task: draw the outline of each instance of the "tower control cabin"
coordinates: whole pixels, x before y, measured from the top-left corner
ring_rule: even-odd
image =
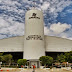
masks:
[[[21,55],[23,52],[23,58],[28,60],[28,64],[30,68],[34,63],[39,69],[40,66],[39,57],[47,55],[52,56],[55,58],[56,55],[61,53],[68,52],[72,50],[72,40],[67,40],[69,39],[62,38],[51,36],[45,36],[44,33],[44,28],[43,15],[42,11],[36,9],[32,9],[28,11],[27,10],[25,17],[25,34],[24,36],[16,37],[9,38],[5,39],[1,39],[0,42],[0,52],[11,53],[18,53],[17,55],[18,57],[18,55],[21,51]]]

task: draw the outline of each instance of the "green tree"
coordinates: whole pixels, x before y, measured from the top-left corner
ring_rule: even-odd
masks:
[[[3,55],[3,60],[5,63],[9,63],[9,66],[11,64],[12,56],[11,54],[6,54],[8,55]]]
[[[2,62],[2,57],[4,56],[0,56],[0,62]]]
[[[0,52],[0,62],[2,62],[3,54],[3,52]]]
[[[65,54],[65,60],[68,62],[72,62],[72,51],[68,52],[65,52],[64,56]]]
[[[65,57],[66,59],[65,55],[61,54],[57,56],[57,61],[60,62],[65,62]]]
[[[51,65],[53,61],[53,58],[49,56],[47,56],[48,61],[47,59],[47,65]]]
[[[18,62],[19,66],[24,65],[26,65],[27,61],[26,59],[18,59],[17,64]]]
[[[70,56],[70,52],[65,52],[64,56],[65,54],[65,61],[68,62],[69,62]]]
[[[52,64],[53,60],[53,58],[49,56],[42,56],[38,59],[41,61],[42,65],[44,65],[44,66]]]
[[[72,64],[72,51],[70,51],[69,56],[69,60],[68,58],[69,62],[71,62]]]
[[[0,52],[0,56],[4,55],[3,54],[3,52]]]

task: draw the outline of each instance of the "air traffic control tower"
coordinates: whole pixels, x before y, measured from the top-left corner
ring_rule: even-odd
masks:
[[[34,8],[35,9],[32,9],[26,12],[25,19],[25,30],[24,43],[24,56],[23,54],[24,57],[23,58],[28,60],[29,62],[29,66],[33,66],[31,65],[35,64],[37,68],[38,67],[40,66],[39,57],[44,56],[45,56],[45,49],[44,45],[45,47],[44,42],[44,27],[43,23],[44,25],[43,19],[43,15],[42,11],[38,10]]]

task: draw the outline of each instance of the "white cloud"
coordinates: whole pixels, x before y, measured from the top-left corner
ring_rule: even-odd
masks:
[[[2,1],[3,0],[0,0],[0,4]]]
[[[47,27],[44,27],[44,34],[47,35],[51,32],[50,31]]]
[[[3,19],[2,18],[1,16],[0,18],[0,28],[2,28],[10,26],[10,24]]]
[[[62,11],[65,7],[69,6],[72,2],[71,0],[66,0],[68,1],[62,0],[54,0],[50,1],[50,0],[49,1],[45,0],[46,1],[41,0],[39,1],[43,3],[43,5],[39,5],[39,7],[43,10],[47,10],[49,7],[50,10],[49,11],[54,13],[54,14]]]
[[[65,12],[72,13],[72,9],[67,9],[69,10],[65,10],[67,11]]]
[[[0,1],[2,2],[0,3],[4,5],[0,6],[0,9],[2,9],[15,12],[21,13],[25,12],[23,11],[22,10],[17,8],[16,5],[21,6],[21,4],[16,1],[6,0],[2,0],[4,1]]]
[[[66,38],[72,40],[72,37],[68,37],[70,38]]]
[[[22,23],[14,22],[14,25],[9,27],[8,30],[10,31],[10,35],[15,35],[16,36],[17,35],[22,36],[20,35],[24,35],[24,24]]]
[[[6,28],[1,28],[0,31],[1,34],[6,34],[10,33],[8,29],[7,30],[7,26]]]
[[[52,24],[49,29],[49,28],[45,26],[44,28],[44,33],[45,35],[49,35],[49,36],[57,36],[57,37],[66,38],[71,40],[72,37],[71,36],[70,34],[68,34],[68,31],[67,32],[65,32],[66,29],[69,29],[69,31],[71,31],[71,25],[69,25],[65,23],[64,24],[61,24],[59,21],[57,24]],[[70,35],[70,36],[69,35]]]
[[[50,26],[50,30],[52,30],[55,34],[59,34],[63,32],[67,29],[70,29],[71,27],[71,25],[65,24],[67,23],[61,24],[59,21],[57,24],[53,24]]]
[[[24,33],[24,25],[25,24],[12,21],[15,19],[13,18],[19,18],[17,19],[21,20],[23,19],[19,17],[21,16],[19,15],[23,16],[23,14],[25,14],[24,8],[31,7],[29,6],[33,3],[32,2],[31,0],[30,1],[26,0],[22,0],[22,1],[24,4],[19,3],[18,0],[12,0],[14,1],[10,0],[0,0],[0,3],[4,5],[0,6],[0,9],[5,10],[4,12],[11,12],[9,11],[13,12],[17,12],[15,13],[20,14],[17,16],[18,15],[14,16],[15,15],[10,16],[8,15],[7,17],[9,17],[5,20],[1,18],[0,19],[0,33],[9,34],[8,36],[10,36],[15,35],[15,36],[19,35],[23,35]],[[47,19],[49,19],[54,18],[56,20],[57,15],[58,17],[58,13],[62,11],[65,7],[69,6],[72,2],[71,0],[65,0],[67,1],[63,0],[51,0],[53,1],[49,0],[40,0],[41,4],[37,3],[36,5],[38,5],[41,9],[42,7],[42,9],[44,12],[44,16],[48,13],[49,14],[50,12],[51,16],[50,14],[51,17]],[[67,29],[70,29],[71,27],[72,26],[65,23],[64,24],[58,23],[56,23],[58,24],[53,24],[49,27],[51,28],[45,27],[44,26],[44,31],[45,35],[58,36],[65,38],[67,37],[68,39],[68,37],[72,32],[68,31],[71,32],[66,34],[63,32]],[[1,16],[5,18],[7,16],[4,16],[7,14],[2,14]],[[65,13],[62,13],[62,16],[65,16]],[[68,12],[72,12],[71,10],[68,10]],[[22,9],[21,9],[17,7],[22,7]],[[22,6],[26,5],[25,6],[25,7]],[[0,36],[2,38],[1,36],[2,36],[4,35],[2,35]],[[5,34],[4,37],[6,37]]]
[[[0,35],[0,39],[6,38],[8,36],[4,35]]]
[[[40,0],[41,4],[43,1],[44,0]]]
[[[62,38],[67,38],[67,36],[63,35]]]
[[[67,33],[63,32],[64,33],[60,33],[59,36],[59,37],[66,38],[68,37]]]
[[[66,0],[68,1],[62,0],[59,2],[59,1],[54,5],[53,5],[55,8],[56,9],[55,12],[61,12],[65,7],[69,6],[72,2],[71,0]]]
[[[56,9],[52,7],[51,9],[50,7],[50,12],[54,12],[55,10]]]
[[[42,1],[43,5],[38,5],[44,12],[45,13],[51,13],[49,14],[53,15],[53,16],[56,20],[56,16],[57,17],[59,12],[62,12],[63,9],[71,4],[72,4],[72,1],[70,0],[64,1],[66,0],[51,0],[53,1],[47,0],[49,1],[45,0],[43,3]]]
[[[42,10],[47,10],[49,8],[50,4],[49,2],[44,2],[42,6],[41,7]]]
[[[17,1],[7,0],[2,0],[1,2],[4,4],[11,5],[15,5],[16,4],[20,5]]]
[[[8,36],[21,36],[21,35],[24,35],[24,24],[23,23],[15,22],[10,19],[9,19],[10,22],[9,22],[0,17],[0,40],[1,38],[7,37],[6,35],[8,35]],[[5,35],[3,36],[3,35]],[[11,23],[10,23],[11,22]],[[2,36],[2,37],[1,36]]]
[[[70,38],[68,34],[64,32],[60,33],[56,33],[50,30],[50,28],[44,27],[44,34],[50,36],[55,36],[68,39],[72,40],[72,38],[71,36]]]

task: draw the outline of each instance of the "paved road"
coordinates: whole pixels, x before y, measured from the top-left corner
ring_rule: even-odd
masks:
[[[52,70],[46,69],[48,70],[44,69],[36,69],[35,72],[72,72],[72,71],[70,71],[59,69],[50,69]],[[21,72],[32,72],[34,70],[30,69],[26,70],[28,69],[24,70],[19,71]]]
[[[34,70],[32,69],[25,69],[19,68],[21,69],[15,68],[10,68],[12,69],[8,68],[10,69],[6,68],[1,69],[4,71],[1,71],[0,69],[0,72],[32,72]],[[36,69],[35,72],[72,72],[72,71],[71,71],[60,69],[52,68],[54,69]],[[10,71],[7,71],[8,70]]]
[[[42,69],[36,69],[35,72],[49,72],[51,71],[47,71]],[[33,70],[34,69],[30,69],[26,70],[22,70],[19,72],[32,72]]]

